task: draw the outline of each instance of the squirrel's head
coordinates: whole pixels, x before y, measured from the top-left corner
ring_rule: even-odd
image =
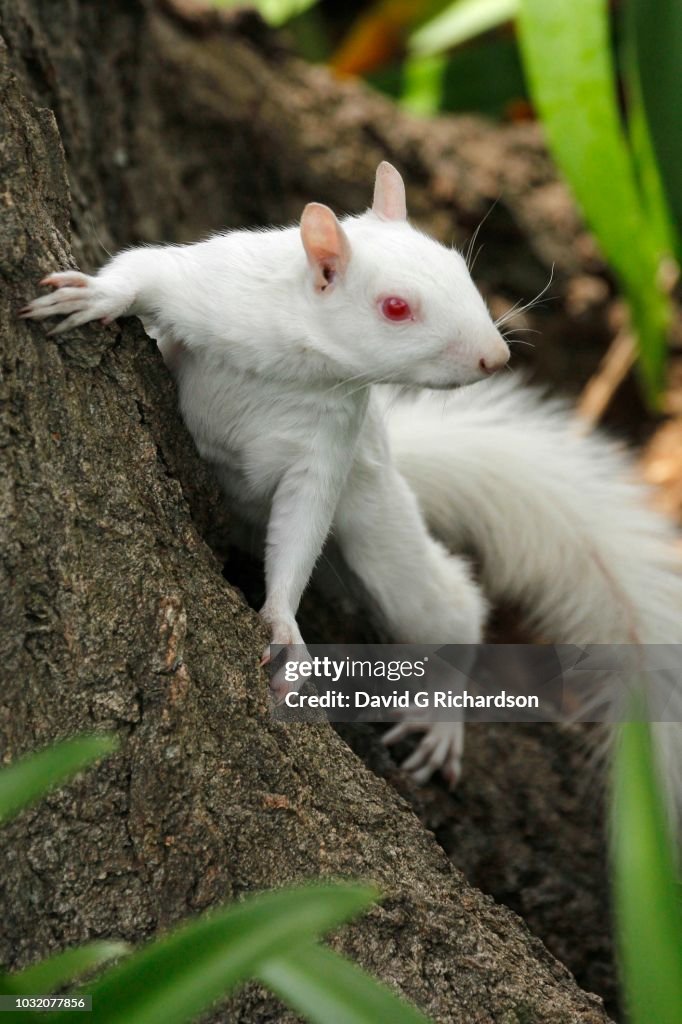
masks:
[[[497,329],[461,255],[410,226],[407,219],[404,183],[398,171],[385,161],[377,169],[372,209],[360,216],[345,218],[342,224],[328,207],[313,202],[305,207],[300,229],[309,269],[307,299],[317,346],[352,375],[365,376],[369,380],[447,389],[481,380],[506,365],[510,353],[507,345]]]

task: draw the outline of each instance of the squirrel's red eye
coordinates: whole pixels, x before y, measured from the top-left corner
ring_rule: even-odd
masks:
[[[381,309],[384,316],[389,320],[396,322],[408,320],[412,318],[412,313],[409,303],[402,298],[395,296],[391,296],[384,299],[381,305]]]

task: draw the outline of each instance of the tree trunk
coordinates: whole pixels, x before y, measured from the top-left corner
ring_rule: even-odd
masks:
[[[223,20],[186,3],[186,12],[130,0],[113,5],[0,0],[0,34],[4,42],[1,109],[2,219],[0,223],[1,489],[1,649],[6,682],[0,710],[4,761],[66,735],[95,729],[119,732],[122,751],[3,830],[1,960],[21,965],[47,953],[100,935],[139,941],[175,921],[246,892],[322,876],[372,879],[384,892],[383,904],[344,930],[335,944],[443,1022],[599,1022],[607,1020],[598,998],[586,994],[513,913],[469,886],[397,791],[368,769],[327,725],[287,725],[272,719],[258,659],[266,638],[257,616],[225,578],[207,540],[218,550],[228,521],[220,496],[178,418],[174,390],[154,345],[135,321],[76,330],[58,343],[15,315],[46,271],[71,265],[94,268],[108,249],[131,241],[192,239],[217,227],[287,221],[312,197],[346,210],[366,206],[377,160],[391,157],[406,170],[414,213],[438,233],[464,238],[503,186],[506,192],[485,226],[492,256],[481,260],[481,277],[494,303],[539,290],[553,259],[559,264],[559,292],[565,296],[576,273],[599,280],[600,266],[531,129],[498,129],[473,120],[444,120],[428,126],[398,115],[390,103],[297,62],[250,14]],[[249,985],[214,1018],[226,1021],[289,1020],[273,996]],[[532,205],[542,194],[559,216],[536,233]],[[588,314],[593,328],[603,331],[609,286]],[[494,750],[473,774],[494,786]],[[571,325],[563,313],[552,320],[557,338]],[[467,825],[485,838],[486,823],[474,818]],[[309,618],[328,622],[309,597]],[[527,176],[537,187],[532,202],[525,191]]]

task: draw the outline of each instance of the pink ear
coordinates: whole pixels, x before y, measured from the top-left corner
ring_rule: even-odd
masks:
[[[346,234],[332,211],[324,205],[317,203],[308,203],[303,212],[300,226],[302,242],[310,264],[314,272],[316,288],[321,291],[332,285],[336,277],[343,274],[349,262],[351,251]]]
[[[407,219],[405,188],[403,180],[397,169],[384,160],[377,168],[372,211],[382,219],[401,221]]]

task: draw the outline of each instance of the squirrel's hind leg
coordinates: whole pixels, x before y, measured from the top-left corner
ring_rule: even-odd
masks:
[[[390,746],[414,733],[424,732],[424,736],[417,745],[412,753],[404,762],[402,766],[405,771],[409,772],[418,784],[426,783],[433,773],[439,770],[451,788],[460,780],[462,769],[462,759],[464,748],[464,723],[460,721],[428,722],[402,721],[385,733],[382,738],[383,744]]]
[[[467,561],[451,554],[430,535],[413,494],[406,482],[392,464],[384,465],[369,460],[353,466],[337,508],[333,529],[346,563],[358,577],[377,606],[394,642],[426,644],[476,644],[480,642],[487,608],[480,588],[472,578]]]
[[[464,560],[452,555],[429,534],[413,493],[396,468],[389,462],[369,458],[355,462],[348,479],[334,520],[334,531],[346,562],[359,579],[378,608],[394,642],[425,644],[480,644],[486,611],[486,603]],[[420,783],[425,782],[435,770],[440,770],[451,785],[460,777],[463,746],[463,722],[421,722],[417,713],[414,720],[402,722],[385,734],[384,741],[390,744],[413,732],[425,732],[424,736],[403,766]]]

